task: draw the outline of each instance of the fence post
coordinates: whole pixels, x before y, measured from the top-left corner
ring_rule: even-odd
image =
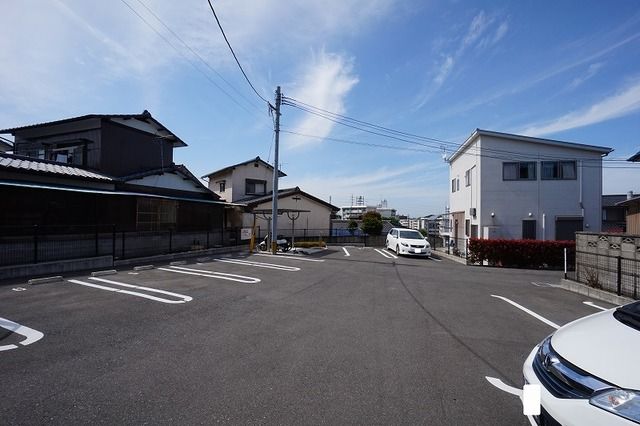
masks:
[[[95,226],[95,256],[97,257],[99,254],[99,231],[97,223]]]
[[[619,255],[617,258],[617,295],[621,297],[621,290],[622,279],[621,269],[622,259]]]
[[[122,254],[121,259],[125,259],[125,232],[123,229],[121,237],[121,244]]]
[[[112,266],[115,266],[116,250],[116,225],[114,224],[112,224]]]
[[[170,227],[169,232],[169,253],[172,253],[172,230]]]
[[[567,249],[565,246],[564,251],[564,278],[566,281],[567,277]]]
[[[210,232],[209,228],[207,228],[206,235],[206,248],[209,249],[210,245]]]
[[[38,263],[38,225],[34,225],[33,230],[33,242],[34,250],[33,255],[34,263]]]

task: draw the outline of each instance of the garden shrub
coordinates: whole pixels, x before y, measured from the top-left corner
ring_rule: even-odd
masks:
[[[529,268],[562,268],[564,263],[564,248],[567,248],[569,253],[573,253],[575,249],[575,241],[549,241],[525,240],[480,239],[470,239],[468,249],[468,262],[479,264],[485,261],[494,266]]]

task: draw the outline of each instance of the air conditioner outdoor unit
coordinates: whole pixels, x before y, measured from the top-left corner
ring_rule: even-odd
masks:
[[[476,216],[476,208],[470,208],[469,213],[470,216],[475,218]]]

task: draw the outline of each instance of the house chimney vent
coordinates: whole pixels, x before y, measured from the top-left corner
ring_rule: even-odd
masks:
[[[627,200],[628,200],[634,197],[633,191],[628,191],[627,194]]]

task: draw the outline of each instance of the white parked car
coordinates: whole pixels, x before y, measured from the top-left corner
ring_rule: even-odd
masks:
[[[431,248],[429,243],[421,233],[415,230],[402,228],[392,228],[387,235],[386,240],[386,248],[395,251],[398,255],[403,254],[425,256],[429,257],[431,254]]]
[[[624,306],[581,318],[562,327],[546,339],[531,352],[524,364],[523,371],[525,382],[531,384],[539,384],[541,388],[541,415],[533,417],[539,425],[605,425],[609,426],[640,424],[640,301]]]

